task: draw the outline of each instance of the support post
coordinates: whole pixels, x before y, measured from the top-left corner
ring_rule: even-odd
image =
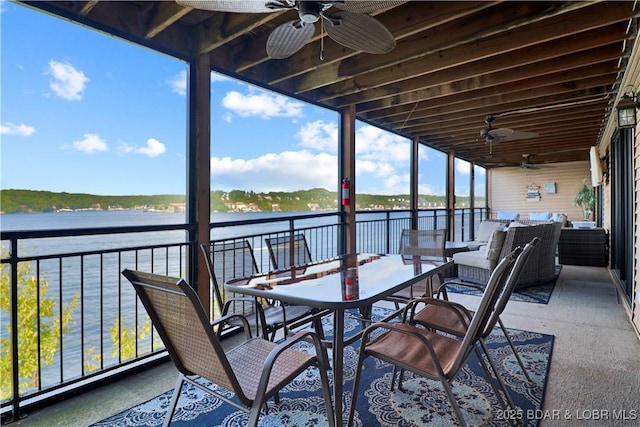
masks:
[[[410,162],[410,189],[411,229],[418,229],[419,225],[418,216],[419,216],[418,205],[419,187],[418,185],[419,169],[418,161],[419,157],[419,137],[414,137],[411,143]]]
[[[355,161],[355,106],[351,105],[342,110],[340,116],[339,153],[338,157],[339,167],[338,199],[343,225],[343,233],[341,241],[341,253],[356,253],[356,194],[355,190],[356,186]],[[349,186],[350,196],[348,205],[342,205],[341,192],[342,179],[349,179]]]
[[[188,238],[192,243],[188,258],[188,277],[207,313],[210,309],[210,284],[207,270],[198,247],[202,243],[207,243],[210,239],[210,183],[211,179],[210,166],[211,149],[210,138],[210,75],[211,71],[209,54],[201,54],[194,58],[189,65],[188,96],[187,175],[187,220],[189,225]]]
[[[454,152],[447,152],[447,169],[446,173],[447,177],[446,182],[446,193],[447,223],[449,234],[448,240],[453,241],[455,240],[455,156]]]

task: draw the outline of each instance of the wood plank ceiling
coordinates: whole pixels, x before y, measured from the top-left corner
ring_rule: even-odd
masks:
[[[172,1],[23,1],[28,5],[186,60],[200,54],[209,54],[214,70],[308,101],[336,109],[354,106],[358,118],[411,138],[417,137],[425,144],[488,168],[521,164],[524,154],[531,154],[532,163],[588,160],[588,147],[597,144],[616,95],[628,56],[637,34],[636,2],[510,2],[492,1],[470,2],[436,2],[412,1],[372,13],[394,36],[397,45],[391,53],[377,55],[354,51],[316,33],[302,49],[287,59],[268,59],[265,48],[267,37],[280,24],[298,18],[294,10],[251,14],[214,12],[184,7]],[[480,135],[486,115],[495,115],[494,127],[536,133],[538,137],[503,141],[490,147]]]

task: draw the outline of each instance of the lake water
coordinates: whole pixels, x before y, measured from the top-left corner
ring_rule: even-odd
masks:
[[[30,262],[33,277],[40,277],[48,286],[48,292],[41,291],[40,299],[52,299],[55,303],[57,317],[61,306],[66,308],[74,298],[78,298],[78,304],[72,311],[72,321],[69,330],[60,338],[61,348],[53,365],[43,367],[42,378],[44,386],[81,376],[86,363],[94,363],[92,357],[97,354],[104,367],[117,365],[121,356],[110,332],[120,320],[120,326],[140,330],[147,320],[143,307],[138,303],[132,287],[121,275],[122,268],[132,268],[180,277],[186,271],[185,230],[170,231],[29,239],[20,242],[18,252],[20,257],[45,257],[37,262]],[[185,224],[185,213],[165,213],[128,210],[124,211],[90,211],[0,215],[0,231],[18,231],[130,226]],[[290,221],[279,221],[213,229],[211,235],[213,239],[281,232],[288,230]],[[258,213],[213,213],[210,220],[214,224],[235,221],[309,215],[313,212],[262,212]],[[379,221],[381,229],[362,229],[359,233],[369,239],[375,233],[385,232],[387,213],[358,213],[357,220]],[[311,219],[297,219],[294,224],[297,229],[338,223],[338,215]],[[174,244],[173,248],[154,251],[148,249],[119,251],[114,249]],[[259,238],[253,245],[260,263],[269,262]],[[9,314],[2,311],[0,337],[8,337]],[[151,348],[150,334],[137,344],[143,353]],[[390,212],[389,218],[408,218],[408,212]],[[443,211],[437,213],[439,228],[445,223]],[[2,240],[3,249],[9,249],[9,241]],[[335,245],[327,239],[322,245]],[[88,255],[89,251],[108,251]],[[3,264],[3,275],[7,271]],[[44,324],[52,320],[43,319]],[[435,219],[432,212],[428,216]]]

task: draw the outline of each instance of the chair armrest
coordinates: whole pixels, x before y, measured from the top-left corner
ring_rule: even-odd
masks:
[[[439,296],[442,291],[446,296],[446,285],[456,285],[475,289],[480,291],[484,291],[484,287],[478,284],[453,280],[452,281],[448,281],[441,284],[437,291],[437,292]]]
[[[315,332],[307,330],[303,330],[298,332],[273,348],[265,360],[264,366],[258,387],[258,392],[266,390],[267,385],[274,365],[280,355],[294,345],[302,341],[312,342],[315,348],[317,361],[318,359],[319,369],[325,369],[329,366],[326,352],[322,346],[321,340]]]
[[[455,302],[434,298],[424,297],[426,298],[418,298],[411,301],[405,306],[403,313],[403,323],[407,323],[407,313],[409,313],[408,320],[411,323],[415,314],[418,304],[424,304],[426,308],[429,304],[438,306],[452,312],[461,322],[463,324],[467,326],[469,325],[473,315],[467,308],[460,304]]]
[[[251,332],[248,320],[243,316],[239,314],[229,314],[218,317],[213,321],[209,323],[213,329],[216,326],[223,326],[226,324],[229,326],[234,326],[230,321],[234,319],[240,320],[243,325],[243,330],[245,331],[245,335],[246,339],[251,339]]]

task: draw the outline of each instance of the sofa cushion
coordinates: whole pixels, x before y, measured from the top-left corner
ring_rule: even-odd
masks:
[[[479,250],[476,251],[460,252],[453,255],[453,259],[455,264],[461,264],[473,267],[477,267],[483,269],[492,269],[491,262],[487,258],[486,246],[482,246]]]
[[[529,215],[529,219],[532,220],[540,220],[545,221],[549,220],[552,216],[551,212],[546,211],[548,212],[530,212]]]
[[[478,231],[474,242],[478,243],[482,243],[486,244],[489,240],[493,232],[497,230],[501,230],[504,228],[504,224],[500,222],[492,221],[482,221],[479,225]]]
[[[486,259],[491,262],[492,268],[496,266],[500,255],[505,238],[506,232],[502,230],[495,230],[492,234],[488,242],[486,252]]]
[[[519,218],[519,213],[512,213],[508,212],[498,211],[497,215],[497,219],[502,220],[510,220],[517,221]]]

